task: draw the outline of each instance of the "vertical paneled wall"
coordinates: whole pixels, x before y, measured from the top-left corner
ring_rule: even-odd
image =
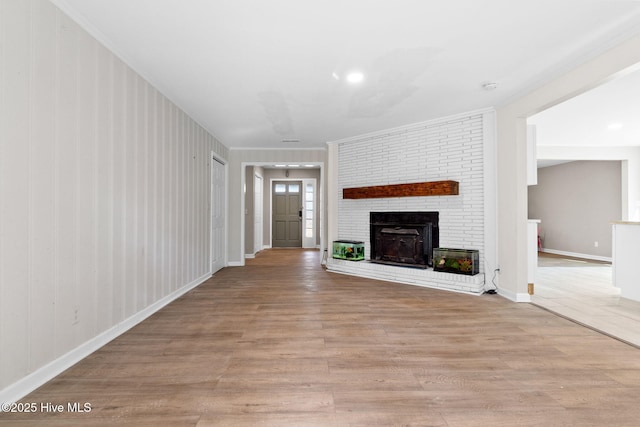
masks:
[[[114,55],[46,0],[0,0],[0,390],[19,380],[181,288],[202,280],[210,273],[210,151],[225,159],[229,156],[226,148]]]

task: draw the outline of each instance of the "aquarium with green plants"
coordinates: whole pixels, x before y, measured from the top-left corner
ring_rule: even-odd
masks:
[[[433,259],[434,271],[444,272],[468,275],[474,275],[479,273],[479,251],[477,250],[458,249],[446,248],[435,248],[433,252]]]
[[[339,240],[333,242],[333,258],[338,259],[342,259],[354,261],[364,260],[364,242],[360,241],[346,240]]]

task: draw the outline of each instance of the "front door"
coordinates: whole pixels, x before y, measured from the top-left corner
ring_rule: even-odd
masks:
[[[302,247],[302,181],[274,181],[272,185],[272,198],[273,202],[272,213],[272,230],[273,234],[272,243],[272,247]]]

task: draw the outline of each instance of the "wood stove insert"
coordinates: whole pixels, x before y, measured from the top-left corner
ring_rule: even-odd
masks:
[[[433,249],[439,246],[438,212],[370,212],[370,226],[371,262],[426,269],[433,266]]]

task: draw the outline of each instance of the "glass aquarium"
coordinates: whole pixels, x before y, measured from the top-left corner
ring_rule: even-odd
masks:
[[[364,260],[364,242],[360,241],[348,240],[339,240],[333,242],[333,258],[338,259],[342,259],[355,261]]]
[[[435,248],[433,251],[433,259],[434,271],[444,272],[468,275],[474,275],[479,273],[479,251],[477,250],[458,249],[446,248]]]

